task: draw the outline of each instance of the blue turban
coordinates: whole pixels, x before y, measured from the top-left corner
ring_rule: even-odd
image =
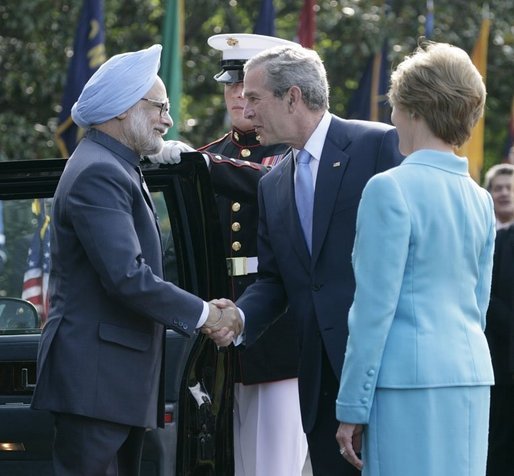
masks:
[[[158,77],[157,75],[160,64],[161,45],[155,44],[147,49],[116,55],[101,65],[85,85],[78,99],[72,108],[71,113],[72,118],[77,125],[84,128],[105,122],[126,111],[140,100],[153,86]]]

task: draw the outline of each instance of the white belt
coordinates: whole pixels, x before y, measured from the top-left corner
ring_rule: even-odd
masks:
[[[227,261],[228,275],[233,277],[236,276],[240,276],[255,273],[257,273],[258,263],[258,257],[234,257],[232,258],[227,258],[226,261]]]

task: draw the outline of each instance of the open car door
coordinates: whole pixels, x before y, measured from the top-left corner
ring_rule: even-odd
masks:
[[[53,195],[66,161],[61,159],[0,162],[0,197],[3,220],[6,259],[0,272],[0,475],[52,475],[51,448],[53,437],[53,423],[51,413],[30,410],[31,396],[35,382],[37,350],[41,327],[44,323],[45,280],[48,275],[49,244],[47,234]],[[230,349],[218,351],[217,346],[201,334],[191,340],[168,329],[166,336],[166,427],[146,433],[141,472],[142,476],[232,475],[234,470],[232,417],[233,391],[233,353]],[[227,296],[227,272],[216,206],[210,183],[209,173],[202,157],[189,155],[189,159],[175,165],[142,164],[142,170],[158,211],[163,241],[166,279],[207,300]],[[37,313],[28,318],[30,306],[26,308],[26,319],[16,312],[16,305],[22,297],[40,306]]]

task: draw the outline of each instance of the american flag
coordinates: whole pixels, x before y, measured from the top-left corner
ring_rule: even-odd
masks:
[[[46,213],[45,204],[44,199],[35,199],[32,204],[32,210],[37,219],[37,228],[32,239],[28,252],[27,261],[27,267],[24,276],[22,298],[29,301],[34,304],[39,314],[42,324],[46,321],[48,310],[48,286],[50,263],[50,218]]]

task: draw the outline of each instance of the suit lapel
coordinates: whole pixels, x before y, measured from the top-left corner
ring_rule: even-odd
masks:
[[[312,263],[315,263],[319,256],[331,219],[338,194],[341,187],[343,176],[349,161],[349,157],[342,149],[346,147],[348,140],[342,131],[333,132],[337,126],[333,119],[325,141],[320,161],[316,183],[314,202],[313,229],[312,246]]]

